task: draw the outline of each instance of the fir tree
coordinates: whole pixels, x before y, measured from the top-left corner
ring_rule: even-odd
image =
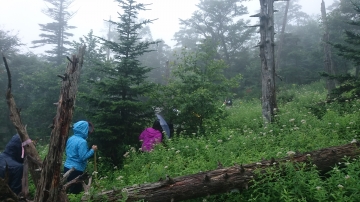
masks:
[[[49,54],[49,61],[54,62],[58,65],[61,64],[63,57],[67,54],[68,48],[65,47],[72,43],[67,39],[74,35],[66,30],[77,28],[76,27],[68,25],[68,21],[73,17],[74,13],[68,11],[69,6],[72,4],[73,0],[43,0],[51,5],[47,9],[43,10],[43,13],[55,21],[45,24],[39,24],[43,33],[40,34],[41,39],[32,41],[34,45],[33,48],[34,48],[46,45],[54,45],[54,49],[44,51]]]
[[[357,77],[359,73],[360,57],[360,37],[359,33],[360,27],[360,20],[358,21],[352,21],[348,23],[351,25],[358,26],[353,31],[347,30],[345,30],[345,42],[348,44],[335,44],[334,47],[339,50],[338,55],[342,56],[345,58],[353,61],[357,67],[356,68],[356,75]],[[356,11],[360,14],[360,7],[356,5],[354,5]]]
[[[332,44],[338,51],[338,55],[342,56],[347,59],[353,61],[355,65],[355,75],[348,74],[344,75],[334,75],[322,74],[322,76],[329,77],[338,81],[340,85],[332,92],[337,96],[339,101],[343,101],[356,98],[360,95],[360,82],[358,78],[359,77],[360,57],[360,36],[359,32],[360,28],[360,20],[356,18],[350,18],[352,19],[348,24],[353,25],[353,29],[349,30],[345,30],[345,40],[346,44]],[[360,14],[360,4],[356,4],[352,2],[355,11]]]
[[[92,109],[89,114],[96,127],[96,132],[91,138],[94,144],[97,144],[105,156],[110,157],[115,164],[119,163],[123,154],[125,153],[126,145],[133,145],[138,143],[138,136],[144,128],[145,123],[155,116],[150,106],[143,101],[144,95],[152,89],[152,85],[145,81],[146,75],[151,69],[141,65],[138,58],[145,53],[150,51],[149,46],[158,42],[143,41],[139,36],[139,33],[143,27],[152,22],[154,20],[147,20],[141,21],[137,20],[138,12],[146,9],[147,4],[138,3],[133,0],[116,0],[123,12],[119,12],[118,22],[112,21],[108,21],[115,26],[118,33],[118,38],[115,42],[100,38],[104,45],[108,47],[113,54],[114,59],[112,64],[108,66],[103,66],[101,70],[106,76],[98,81],[94,81],[94,85],[95,93],[84,97],[90,102]]]

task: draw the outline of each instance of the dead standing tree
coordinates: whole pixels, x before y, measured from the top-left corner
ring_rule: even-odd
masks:
[[[258,45],[260,48],[261,68],[262,68],[261,74],[262,76],[262,113],[264,120],[269,123],[273,121],[274,112],[277,107],[276,101],[275,86],[275,69],[274,32],[274,7],[273,9],[274,0],[260,0],[260,4],[261,8],[260,13],[250,17],[260,17],[260,31],[261,39]]]
[[[322,0],[321,7],[322,20],[324,31],[324,33],[322,39],[324,47],[324,70],[327,74],[331,74],[333,75],[335,74],[334,69],[334,67],[332,59],[331,50],[329,42],[329,32],[327,23],[327,19],[325,6],[325,2]],[[328,92],[328,96],[330,96],[333,89],[335,89],[335,81],[329,78],[327,78],[326,83],[326,87]]]
[[[78,82],[83,62],[83,58],[86,46],[81,46],[79,49],[78,56],[74,55],[73,54],[72,59],[68,58],[69,62],[66,71],[65,75],[57,75],[63,80],[57,109],[57,113],[53,120],[54,127],[51,133],[51,138],[49,146],[49,151],[43,163],[42,162],[34,145],[31,141],[25,127],[22,123],[19,111],[16,106],[15,101],[11,93],[11,74],[6,60],[4,56],[3,57],[8,76],[8,89],[6,97],[10,112],[10,118],[13,123],[23,142],[26,155],[29,160],[29,169],[37,189],[35,197],[35,201],[68,201],[65,191],[69,184],[62,186],[63,180],[61,180],[60,172],[65,144],[68,137],[68,133],[72,119],[77,89],[77,82]]]
[[[68,201],[68,199],[64,189],[62,189],[61,169],[63,154],[68,136],[68,134],[72,120],[76,97],[77,88],[77,84],[80,77],[80,71],[82,67],[85,50],[85,46],[81,46],[79,49],[78,55],[73,55],[71,59],[67,58],[69,61],[65,74],[57,76],[62,79],[62,85],[60,93],[60,97],[57,106],[57,113],[53,121],[53,125],[54,127],[51,133],[48,155],[45,158],[42,166],[41,177],[36,190],[35,201],[43,202],[64,201]]]
[[[8,87],[6,95],[6,98],[9,109],[9,117],[12,122],[14,125],[23,143],[26,156],[29,160],[28,163],[28,167],[34,183],[37,187],[40,177],[40,172],[39,172],[42,161],[36,149],[34,144],[32,143],[26,130],[26,128],[23,124],[21,120],[20,114],[20,110],[17,107],[13,96],[11,92],[11,75],[7,62],[6,58],[3,55],[3,62],[4,62],[8,77]]]

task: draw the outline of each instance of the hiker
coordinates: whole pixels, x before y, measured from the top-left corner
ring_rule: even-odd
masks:
[[[147,128],[140,134],[139,139],[142,143],[142,151],[147,152],[151,152],[149,151],[153,150],[155,144],[163,142],[162,141],[162,132],[163,130],[160,124],[159,120],[154,121],[154,122],[152,127]]]
[[[22,186],[23,164],[24,160],[22,154],[22,142],[19,135],[15,134],[7,144],[3,153],[0,154],[0,178],[6,179],[5,178],[6,174],[8,177],[7,183],[11,190],[17,195],[21,192]]]
[[[71,173],[67,179],[68,182],[83,174],[85,169],[87,165],[87,160],[92,157],[95,151],[97,151],[97,146],[93,145],[89,151],[86,139],[89,137],[87,136],[95,130],[91,122],[84,121],[80,121],[74,124],[73,129],[74,135],[70,137],[67,141],[66,146],[66,160],[64,166],[64,173],[65,173],[72,168],[76,169]],[[82,183],[77,183],[71,185],[69,189],[69,193],[78,194],[82,191]]]

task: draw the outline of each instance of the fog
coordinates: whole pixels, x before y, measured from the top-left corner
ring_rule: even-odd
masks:
[[[50,23],[52,20],[40,11],[48,6],[43,0],[0,0],[0,29],[11,31],[12,34],[18,34],[18,36],[25,45],[22,48],[24,52],[30,51],[36,53],[41,53],[47,47],[31,48],[31,41],[39,39],[40,30],[39,23]],[[184,19],[190,18],[192,13],[196,10],[196,4],[200,1],[196,0],[140,0],[137,2],[146,3],[152,3],[152,5],[148,6],[149,10],[140,14],[140,18],[149,19],[158,19],[150,26],[152,33],[153,39],[163,39],[166,44],[173,46],[175,43],[172,39],[174,34],[179,28],[179,18]],[[111,15],[113,19],[117,17],[117,13],[120,9],[113,0],[75,0],[68,11],[76,11],[76,13],[68,23],[73,26],[78,27],[70,31],[74,34],[73,40],[78,40],[78,38],[88,33],[92,28],[96,36],[101,36],[105,35],[106,31],[104,20],[108,20]],[[313,15],[319,15],[321,0],[299,0],[299,3],[302,7],[304,12]],[[249,16],[259,10],[259,0],[251,0],[245,4],[248,6]],[[325,0],[326,6],[330,6],[335,0]]]

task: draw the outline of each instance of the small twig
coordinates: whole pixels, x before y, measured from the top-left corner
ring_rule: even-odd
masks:
[[[84,194],[86,195],[90,193],[89,192],[91,185],[92,181],[92,177],[91,176],[88,182],[88,184],[87,184],[83,181],[82,180],[82,185],[84,190]]]
[[[67,171],[63,176],[62,181],[61,179],[61,184],[64,184],[69,176],[75,169],[73,166],[72,168]]]
[[[11,75],[7,61],[3,53],[2,55],[3,59],[7,73],[8,77],[8,88],[10,91],[11,87]]]
[[[73,63],[73,62],[67,55],[66,58],[67,58],[69,62]]]
[[[57,75],[57,77],[61,78],[64,82],[67,78],[67,75],[65,74],[63,75]]]
[[[94,167],[95,175],[95,179],[97,179],[97,169],[96,156],[96,151],[94,151]]]
[[[64,185],[62,189],[66,191],[70,185],[77,183],[79,183],[84,180],[81,178],[86,175],[86,173],[82,173],[84,174],[78,176],[74,179]]]

